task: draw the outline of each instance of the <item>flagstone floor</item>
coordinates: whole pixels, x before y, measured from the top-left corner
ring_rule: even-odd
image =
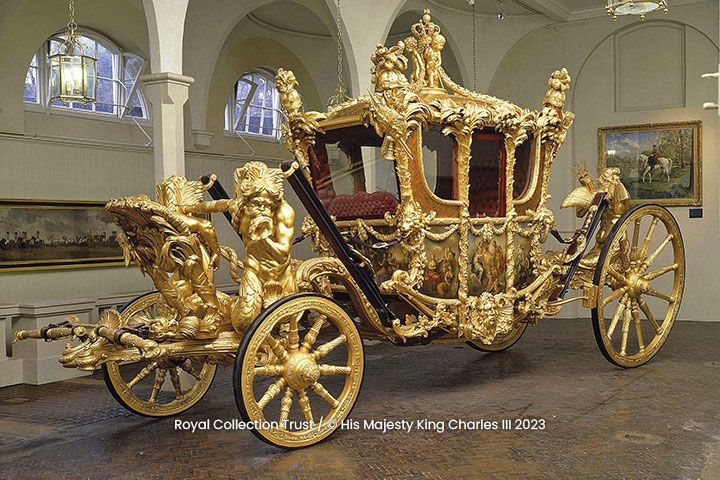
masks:
[[[502,354],[484,354],[459,344],[401,348],[383,344],[366,347],[366,370],[363,388],[352,416],[361,428],[342,430],[318,446],[287,452],[262,443],[247,431],[221,430],[186,431],[175,429],[175,419],[193,421],[239,418],[233,397],[230,370],[219,373],[209,394],[193,409],[173,419],[146,419],[131,414],[114,402],[99,375],[41,386],[17,386],[0,389],[0,478],[5,479],[158,479],[175,478],[382,479],[519,478],[576,479],[720,479],[720,323],[678,322],[665,347],[649,365],[627,371],[608,364],[597,350],[589,320],[547,320],[528,331],[518,344]],[[497,422],[527,418],[545,429],[451,429],[451,420]],[[385,420],[411,422],[412,430],[384,432],[363,427],[366,421]]]

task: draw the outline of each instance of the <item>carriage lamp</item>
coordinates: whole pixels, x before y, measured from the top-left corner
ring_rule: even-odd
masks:
[[[67,25],[68,29],[63,42],[59,47],[57,53],[49,57],[50,67],[50,102],[57,100],[64,102],[94,102],[96,98],[96,62],[95,53],[88,47],[83,45],[79,40],[76,32],[77,28],[74,18],[74,0],[70,0],[69,4],[70,20]]]
[[[666,15],[668,12],[668,6],[666,0],[608,0],[606,8],[607,13],[616,21],[618,15],[622,16],[629,15],[640,16],[643,21],[646,14],[662,9]]]

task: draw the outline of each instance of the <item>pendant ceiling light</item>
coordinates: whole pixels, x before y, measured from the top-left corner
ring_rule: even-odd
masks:
[[[50,65],[50,102],[57,100],[64,102],[80,102],[87,103],[96,101],[96,63],[95,52],[90,48],[82,44],[77,35],[76,30],[74,0],[69,0],[69,7],[70,20],[67,25],[68,31],[63,35],[64,40],[59,46],[57,52],[49,57]]]
[[[618,16],[632,15],[641,17],[641,20],[644,20],[646,14],[662,9],[666,15],[668,12],[668,6],[666,0],[608,0],[606,7],[606,10],[611,17],[616,20]]]

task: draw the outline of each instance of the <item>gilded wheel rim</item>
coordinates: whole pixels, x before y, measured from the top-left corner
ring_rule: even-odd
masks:
[[[203,363],[192,359],[167,359],[162,361],[147,361],[124,365],[117,362],[107,362],[104,366],[106,383],[117,400],[128,409],[141,415],[156,417],[170,416],[183,412],[197,403],[210,388],[216,371],[216,365]],[[121,313],[121,321],[123,325],[130,323],[139,317],[154,318],[157,304],[161,299],[160,292],[153,292],[139,298],[128,305]]]
[[[240,385],[242,399],[241,412],[247,421],[253,422],[255,432],[261,439],[278,446],[293,448],[311,445],[322,440],[334,432],[347,417],[355,402],[361,386],[364,364],[362,341],[352,320],[342,308],[330,299],[314,295],[294,298],[276,307],[253,331],[242,354]]]
[[[682,297],[685,274],[685,260],[682,236],[676,221],[667,209],[656,205],[648,205],[631,210],[610,240],[599,260],[601,265],[596,283],[599,287],[594,317],[596,332],[601,349],[610,361],[620,366],[631,367],[642,365],[651,359],[664,344],[676,319]]]

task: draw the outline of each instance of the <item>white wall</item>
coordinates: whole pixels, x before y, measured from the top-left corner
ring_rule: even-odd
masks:
[[[574,82],[566,109],[576,113],[576,120],[554,166],[551,181],[551,210],[559,212],[559,202],[577,184],[569,169],[575,163],[587,160],[591,171],[597,171],[597,128],[606,126],[696,120],[703,121],[703,219],[689,219],[688,207],[671,208],[682,229],[687,255],[686,288],[679,318],[685,320],[720,320],[720,297],[715,293],[720,281],[720,259],[708,250],[720,240],[720,220],[718,208],[718,168],[716,160],[720,149],[717,111],[702,110],[702,103],[716,98],[716,85],[700,78],[701,73],[716,71],[718,58],[718,1],[690,5],[672,6],[669,15],[649,17],[645,22],[633,22],[623,18],[614,23],[606,18],[592,19],[554,30],[540,28],[514,46],[495,74],[490,93],[513,100],[524,106],[538,106],[546,89],[546,79],[554,68],[567,67]],[[572,211],[557,214],[559,229],[570,232],[578,226]],[[617,68],[616,58],[636,57],[636,68]],[[567,308],[564,312],[568,316],[588,315],[588,310]],[[647,56],[637,57],[637,51],[645,51]]]
[[[560,155],[552,177],[553,211],[574,182],[568,167],[577,160],[597,161],[596,128],[607,125],[686,119],[704,120],[704,219],[689,221],[686,209],[674,209],[684,231],[688,248],[688,283],[682,319],[717,319],[707,312],[720,312],[720,301],[711,290],[717,283],[718,262],[713,256],[692,254],[717,243],[720,227],[718,220],[718,173],[712,160],[718,153],[717,114],[699,109],[703,101],[712,101],[717,94],[715,82],[698,80],[699,74],[717,69],[718,2],[671,6],[671,14],[659,18],[683,27],[684,43],[682,51],[687,80],[683,93],[685,107],[614,112],[613,36],[631,23],[625,18],[615,23],[604,17],[548,28],[553,21],[541,15],[499,21],[479,15],[477,29],[477,89],[507,98],[529,108],[539,108],[550,71],[566,65],[575,81],[568,108],[577,112],[577,120]],[[104,200],[114,196],[153,192],[153,155],[141,131],[133,124],[39,113],[25,109],[22,102],[22,80],[33,53],[47,37],[65,27],[66,4],[55,0],[3,0],[0,4],[0,144],[0,198],[26,198]],[[233,170],[249,159],[249,149],[239,140],[222,132],[223,106],[236,79],[251,68],[263,66],[291,68],[296,72],[307,106],[320,109],[335,85],[334,0],[291,0],[312,10],[327,28],[327,36],[306,36],[261,27],[245,17],[249,12],[271,0],[190,0],[185,28],[182,72],[195,78],[186,107],[187,176],[194,177],[214,171],[229,189]],[[91,297],[151,287],[135,269],[112,268],[0,274],[0,303],[47,298]],[[367,0],[342,3],[346,84],[358,95],[370,88],[369,57],[376,44],[385,41],[395,19],[406,12],[421,12],[427,3],[420,0]],[[147,27],[140,0],[75,0],[79,24],[102,33],[126,50],[149,58]],[[469,15],[433,3],[432,16],[442,25],[455,59],[453,67],[467,87],[472,85],[472,25]],[[273,163],[290,157],[282,143],[249,139],[260,159]],[[189,138],[190,129],[213,131],[211,147],[198,151]],[[219,233],[223,242],[240,246],[223,219],[217,219]],[[558,215],[560,227],[568,232],[576,227],[571,213]],[[625,85],[645,85],[645,78],[624,78]],[[652,27],[656,17],[650,17],[644,25]],[[226,271],[217,280],[230,282]],[[307,255],[306,247],[299,248],[298,255]]]

